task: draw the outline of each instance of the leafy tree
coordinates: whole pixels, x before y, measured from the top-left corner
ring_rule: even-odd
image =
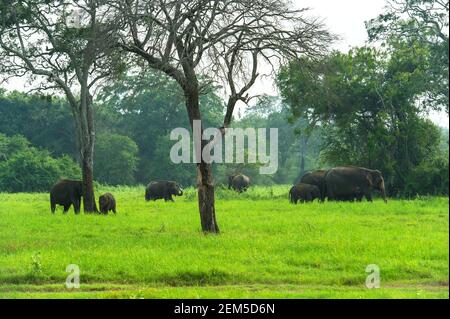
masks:
[[[448,113],[449,98],[448,94],[449,78],[449,58],[448,54],[449,50],[449,36],[448,32],[449,22],[449,0],[387,0],[386,11],[382,14],[366,23],[370,41],[382,40],[385,44],[393,39],[411,43],[419,43],[420,47],[429,50],[429,62],[426,69],[427,78],[425,84],[427,84],[427,89],[425,92],[424,101],[428,107],[432,106],[435,109],[444,109]]]
[[[427,89],[426,85],[429,51],[416,43],[397,42],[391,42],[388,50],[379,50],[365,47],[352,49],[348,54],[336,53],[319,62],[310,60],[292,64],[281,71],[278,78],[278,84],[285,100],[291,106],[294,116],[306,118],[310,123],[320,123],[324,128],[322,160],[333,164],[346,165],[358,165],[381,169],[386,177],[391,195],[409,193],[406,186],[416,167],[438,154],[440,139],[436,126],[422,118],[423,108],[417,102]]]
[[[116,134],[103,133],[97,137],[97,146],[94,155],[94,168],[96,172],[96,181],[111,185],[131,185],[136,183],[135,174],[138,163],[138,147],[134,141],[128,137]]]
[[[82,171],[84,211],[89,212],[97,211],[93,185],[93,156],[95,144],[95,133],[93,113],[93,95],[102,82],[123,70],[120,53],[112,49],[117,23],[108,16],[104,1],[96,0],[49,1],[45,0],[2,0],[0,4],[1,8],[0,13],[0,71],[6,77],[28,77],[38,91],[57,92],[65,95],[73,117],[75,137]]]
[[[80,170],[77,164],[67,156],[59,158],[53,158],[48,151],[39,149],[32,147],[26,139],[20,136],[6,137],[6,135],[0,134],[0,192],[47,192],[56,181],[62,178],[80,178]]]
[[[11,137],[8,137],[4,134],[0,134],[0,161],[6,161],[16,154],[24,151],[29,148],[30,144],[28,140],[22,136],[18,135],[15,135]]]
[[[171,130],[179,127],[188,128],[190,123],[187,118],[183,92],[175,81],[160,73],[154,72],[145,72],[141,74],[125,76],[110,86],[105,88],[100,95],[96,109],[97,127],[99,131],[104,132],[111,130],[118,134],[128,136],[139,146],[139,162],[136,177],[138,183],[145,184],[151,180],[160,179],[178,180],[185,185],[196,185],[196,180],[190,165],[183,164],[173,165],[170,160],[170,149],[175,142],[169,139]],[[224,104],[221,98],[215,92],[213,87],[208,92],[200,97],[200,104],[204,111],[203,122],[209,127],[218,127],[223,116]]]
[[[320,136],[319,129],[309,129],[305,119],[301,118],[297,119],[293,118],[288,105],[282,102],[280,97],[272,96],[263,98],[254,106],[248,109],[244,117],[240,120],[236,121],[234,127],[277,128],[279,136],[278,159],[279,169],[273,176],[259,176],[257,169],[259,167],[252,167],[245,172],[251,177],[254,183],[269,184],[288,184],[297,182],[305,171],[317,168],[317,159],[319,155],[320,147]]]
[[[17,92],[11,92],[0,97],[0,132],[10,136],[17,134],[23,135],[27,139],[35,146],[48,149],[53,155],[60,156],[66,154],[76,159],[79,157],[75,146],[76,142],[73,133],[75,129],[73,119],[66,102],[62,99],[56,97],[39,95],[34,95]]]

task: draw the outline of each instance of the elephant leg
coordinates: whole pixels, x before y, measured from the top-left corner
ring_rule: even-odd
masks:
[[[51,205],[51,210],[52,214],[54,214],[56,209],[56,204],[52,202]]]
[[[337,199],[334,197],[334,193],[333,192],[330,188],[329,186],[327,191],[328,199],[329,201],[333,201]]]
[[[74,208],[75,214],[79,214],[80,212],[80,200],[76,200],[75,202],[74,200],[73,206],[74,204]]]
[[[370,191],[368,192],[366,192],[365,196],[368,202],[373,202],[373,201]]]
[[[70,208],[71,204],[67,204],[69,205],[64,205],[64,214],[66,214]]]

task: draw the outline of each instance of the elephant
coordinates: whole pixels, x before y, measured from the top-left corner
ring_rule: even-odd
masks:
[[[99,197],[99,202],[100,212],[104,214],[108,214],[109,211],[113,211],[114,214],[116,214],[116,202],[114,197],[111,193],[108,193],[104,194]]]
[[[240,174],[238,173],[234,173],[230,175],[228,175],[228,189],[230,190],[232,188],[233,184],[232,182],[235,176],[236,178],[236,176]]]
[[[325,176],[327,172],[327,170],[314,170],[316,171],[311,171],[304,174],[301,179],[300,183],[312,185],[316,186],[319,188],[321,196],[320,197],[320,201],[324,201],[327,193],[326,190]]]
[[[325,179],[328,198],[330,200],[356,200],[361,201],[364,195],[369,202],[373,201],[371,193],[373,189],[379,190],[383,199],[387,204],[387,201],[384,180],[382,174],[379,170],[373,170],[360,167],[347,166],[343,167],[337,167],[330,170],[326,173]]]
[[[171,181],[153,181],[148,184],[146,189],[145,196],[146,202],[151,200],[155,201],[159,199],[163,199],[167,202],[168,201],[174,201],[171,195],[178,196],[183,196],[183,190],[181,186],[177,182]]]
[[[249,188],[250,182],[250,178],[247,176],[242,174],[238,174],[233,177],[231,182],[232,186],[232,188],[238,192],[239,193],[245,192]]]
[[[64,208],[64,213],[67,213],[71,205],[73,204],[75,213],[78,214],[80,211],[80,209],[83,185],[82,187],[82,181],[74,180],[62,180],[53,185],[50,191],[50,196],[51,210],[53,214],[55,213],[56,205],[62,205]]]
[[[300,199],[301,204],[302,203],[307,202],[312,202],[316,199],[320,200],[321,196],[320,190],[317,186],[303,183],[299,183],[299,184],[293,186],[290,190],[289,194],[290,202],[296,204],[297,204]]]

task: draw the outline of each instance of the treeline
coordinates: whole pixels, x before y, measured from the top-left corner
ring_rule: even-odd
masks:
[[[385,173],[389,195],[448,194],[448,130],[437,126],[425,119],[416,118],[421,127],[414,129],[414,158],[418,159],[407,176],[408,183],[395,194],[393,181],[395,177],[389,167],[395,167],[395,157],[386,152],[391,136],[389,131],[369,129],[365,130],[363,124],[358,127],[329,122],[311,126],[306,117],[298,119],[292,115],[292,109],[278,97],[265,97],[234,123],[233,127],[279,128],[279,168],[276,174],[268,176],[260,175],[258,165],[240,164],[214,164],[216,184],[226,184],[228,173],[242,172],[250,176],[253,183],[262,185],[289,184],[297,182],[304,172],[316,168],[350,164],[379,168]],[[174,179],[186,186],[196,184],[195,173],[191,168],[193,164],[173,164],[170,160],[170,149],[175,142],[169,138],[172,129],[178,127],[188,128],[182,96],[176,84],[157,74],[148,74],[144,76],[127,77],[104,90],[95,104],[97,132],[94,161],[96,182],[109,185],[129,185],[146,184],[149,180],[162,179]],[[81,178],[76,149],[73,123],[69,109],[63,100],[57,97],[1,92],[0,101],[0,192],[28,192],[47,191],[58,178]],[[202,102],[209,105],[205,107],[207,126],[218,127],[224,107],[222,99],[212,92],[202,97]],[[364,142],[364,138],[373,140]]]
[[[125,77],[103,91],[94,106],[97,131],[94,155],[94,168],[95,180],[101,184],[114,185],[128,185],[147,184],[150,180],[165,179],[176,180],[184,186],[195,185],[196,177],[191,164],[173,164],[170,159],[170,150],[176,141],[170,141],[170,132],[177,127],[189,128],[183,94],[177,84],[163,76],[153,73],[143,75]],[[80,171],[72,169],[80,159],[76,149],[74,126],[70,109],[63,99],[53,96],[34,95],[16,92],[7,93],[3,90],[0,94],[0,171],[0,191],[15,192],[38,191],[47,191],[54,181],[60,178],[80,178]],[[254,184],[290,184],[298,180],[302,173],[300,168],[303,160],[303,170],[317,168],[321,142],[319,129],[314,130],[306,150],[302,133],[307,124],[303,119],[288,123],[291,116],[289,108],[281,102],[280,98],[268,97],[250,109],[238,120],[233,123],[234,127],[279,128],[279,168],[276,174],[269,176],[260,175],[258,165],[232,164],[220,164],[214,165],[216,183],[226,185],[227,175],[236,172],[242,172],[250,176]],[[224,112],[224,102],[213,90],[201,97],[201,105],[205,110],[205,127],[218,127]],[[44,157],[67,166],[67,170],[61,169],[46,173],[46,167],[39,164]],[[19,155],[27,160],[26,168],[13,158]],[[13,153],[5,146],[20,143]],[[13,183],[12,180],[21,180],[21,183]]]

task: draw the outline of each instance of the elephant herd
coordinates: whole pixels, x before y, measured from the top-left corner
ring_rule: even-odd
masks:
[[[80,212],[81,198],[83,196],[82,191],[82,181],[72,180],[61,180],[53,186],[50,192],[50,201],[52,213],[55,213],[56,205],[60,205],[64,207],[64,213],[67,213],[73,204],[76,215]],[[182,187],[177,182],[169,181],[153,181],[148,184],[145,193],[145,200],[148,201],[162,199],[166,201],[173,201],[173,196],[179,196],[183,195]],[[110,192],[99,196],[99,213],[106,214],[111,210],[115,215],[116,211],[116,201],[114,197]]]
[[[361,201],[364,196],[368,201],[372,201],[372,190],[376,190],[380,191],[382,197],[387,203],[384,180],[381,171],[358,167],[346,166],[348,167],[338,167],[327,170],[319,170],[308,172],[302,177],[300,182],[292,187],[289,192],[289,196],[290,202],[297,204],[299,202],[310,202],[317,199],[322,202],[327,198],[331,201]],[[51,210],[54,214],[57,205],[63,205],[65,214],[73,204],[75,213],[79,214],[82,194],[82,182],[74,180],[61,180],[54,185],[50,192],[50,198]],[[162,198],[166,201],[174,201],[172,196],[183,196],[183,191],[182,187],[179,183],[172,181],[153,181],[148,184],[145,191],[145,201],[155,201]],[[228,189],[232,189],[239,193],[246,192],[250,185],[250,178],[243,174],[238,173],[228,176]],[[99,209],[101,213],[106,214],[110,211],[116,214],[116,202],[114,197],[110,192],[99,196]]]
[[[81,200],[82,194],[82,181],[70,180],[61,180],[55,184],[52,188],[50,192],[50,199],[51,209],[52,213],[55,213],[56,205],[60,205],[64,207],[64,213],[67,213],[70,208],[73,204],[75,213],[78,214],[80,211]],[[110,211],[116,214],[116,202],[114,197],[111,193],[107,193],[99,196],[99,207],[101,213],[106,214]]]
[[[380,171],[360,167],[346,166],[344,167],[338,167],[327,170],[319,170],[308,172],[303,176],[298,184],[293,186],[289,193],[290,201],[296,204],[298,201],[303,202],[310,202],[317,199],[323,202],[327,197],[329,201],[361,201],[364,196],[368,201],[372,202],[372,190],[379,190],[383,199],[387,203],[384,179]]]

